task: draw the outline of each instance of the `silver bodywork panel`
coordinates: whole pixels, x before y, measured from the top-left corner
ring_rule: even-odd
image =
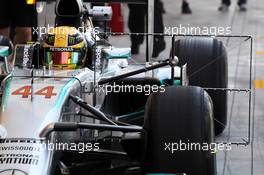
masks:
[[[123,74],[143,67],[146,65],[130,65],[124,66],[127,60],[119,59],[110,59],[104,72],[96,72],[96,78],[94,78],[94,72],[87,68],[76,70],[34,70],[34,79],[32,76],[32,70],[28,69],[20,69],[16,68],[2,83],[3,91],[0,120],[0,134],[2,142],[0,144],[0,174],[8,174],[10,169],[17,169],[33,175],[38,174],[49,174],[50,166],[52,166],[52,157],[54,152],[47,149],[47,142],[53,139],[47,139],[39,138],[39,134],[42,129],[50,123],[62,121],[63,112],[69,96],[71,94],[79,96],[86,100],[86,103],[93,104],[94,94],[96,97],[96,107],[100,108],[103,102],[104,94],[98,92],[94,93],[90,91],[94,88],[94,80],[96,81],[95,84],[101,79]],[[171,67],[165,67],[139,74],[133,77],[153,77],[161,80],[170,78]],[[179,77],[181,69],[175,66],[175,77]],[[73,107],[71,112],[75,113],[75,110],[81,110]],[[96,131],[93,136],[98,136]],[[95,122],[93,119],[89,122]],[[69,138],[74,136],[69,135]]]

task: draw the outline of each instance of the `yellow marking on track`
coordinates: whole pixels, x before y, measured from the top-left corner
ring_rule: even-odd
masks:
[[[264,55],[264,51],[258,51],[257,50],[256,55]]]
[[[255,80],[254,83],[255,88],[258,89],[264,89],[264,80]]]
[[[28,0],[26,1],[28,5],[31,5],[36,3],[36,0]]]

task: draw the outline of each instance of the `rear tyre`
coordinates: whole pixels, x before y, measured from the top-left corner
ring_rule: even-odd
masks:
[[[227,56],[225,48],[222,42],[216,39],[210,38],[187,38],[176,41],[175,48],[175,53],[179,60],[179,66],[183,65],[187,63],[187,74],[189,77],[189,84],[194,86],[198,86],[206,88],[227,88],[228,83],[227,60]],[[221,91],[209,90],[207,91],[212,99],[214,106],[214,112],[215,134],[217,135],[223,132],[225,128],[227,121],[227,91]]]
[[[171,87],[167,87],[165,93],[155,93],[151,94],[147,102],[145,115],[144,128],[147,132],[145,167],[145,173],[183,173],[195,175],[216,175],[216,165],[215,154],[213,154],[208,150],[188,150],[180,151],[179,148],[176,152],[176,142],[178,146],[182,143],[189,144],[194,143],[200,145],[206,144],[208,145],[214,141],[213,120],[213,109],[209,95],[200,87],[194,87],[190,86],[186,87]],[[171,149],[174,142],[175,151],[166,149],[166,145],[170,144]]]

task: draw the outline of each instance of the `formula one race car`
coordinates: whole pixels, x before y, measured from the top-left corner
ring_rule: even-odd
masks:
[[[111,10],[107,7],[96,7],[92,10],[87,10],[79,0],[57,0],[56,7],[56,27],[49,31],[40,42],[23,45],[17,45],[13,50],[13,62],[8,61],[7,57],[11,50],[10,42],[1,36],[0,55],[2,59],[2,93],[0,123],[0,175],[23,175],[80,174],[104,175],[171,174],[216,175],[215,147],[212,149],[215,134],[219,134],[225,129],[227,101],[225,91],[214,91],[214,89],[227,87],[227,61],[225,48],[221,42],[214,38],[195,37],[187,39],[181,39],[173,42],[173,48],[169,59],[140,65],[129,64],[127,59],[131,56],[129,48],[114,48],[103,36],[95,32],[91,20],[93,18],[108,20],[111,15]],[[77,27],[84,27],[82,32]]]

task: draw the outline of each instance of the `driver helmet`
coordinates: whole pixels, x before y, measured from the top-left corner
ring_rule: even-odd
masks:
[[[62,26],[58,26],[60,27],[56,27],[49,30],[45,38],[43,45],[44,55],[44,59],[43,61],[45,66],[51,66],[55,69],[77,69],[83,67],[85,64],[86,55],[87,51],[87,44],[84,36],[74,27]]]

